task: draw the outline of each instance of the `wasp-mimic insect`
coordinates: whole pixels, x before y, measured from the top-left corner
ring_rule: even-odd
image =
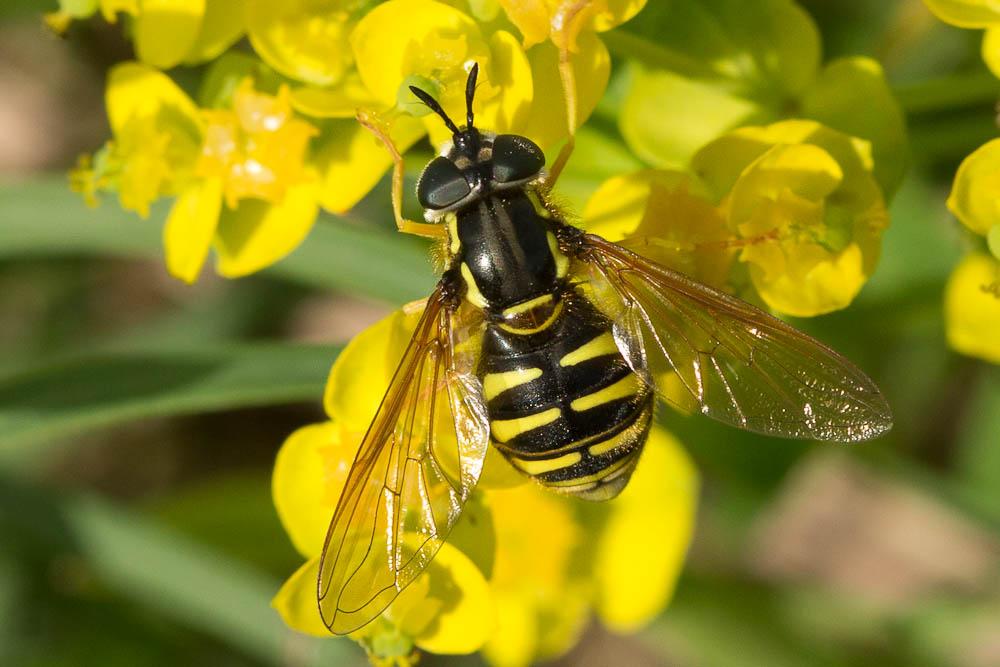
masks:
[[[548,489],[590,500],[611,499],[623,489],[636,465],[649,432],[655,396],[670,400],[657,381],[673,373],[703,414],[738,428],[775,436],[849,442],[872,438],[891,428],[891,413],[880,391],[862,371],[829,348],[743,301],[690,279],[624,247],[567,224],[547,200],[553,177],[544,173],[544,153],[528,138],[511,134],[494,134],[474,127],[472,107],[478,68],[472,65],[466,87],[467,123],[458,128],[429,93],[411,86],[412,92],[443,120],[453,135],[451,143],[425,167],[416,189],[428,223],[404,220],[400,213],[402,161],[387,135],[370,125],[394,154],[394,209],[401,230],[439,238],[444,246],[447,267],[424,307],[411,340],[362,443],[333,517],[323,551],[318,584],[319,608],[325,624],[335,633],[349,633],[374,619],[425,568],[449,534],[479,478],[488,447],[495,447],[511,464]],[[555,170],[565,164],[566,154],[556,161]]]

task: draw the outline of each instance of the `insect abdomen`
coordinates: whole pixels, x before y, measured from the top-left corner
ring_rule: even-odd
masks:
[[[546,326],[519,330],[493,324],[486,334],[480,368],[494,444],[516,467],[553,490],[599,501],[616,496],[628,481],[646,439],[652,418],[653,394],[629,368],[612,338],[610,321],[582,296],[571,293],[552,297],[559,302],[556,316],[548,318],[541,312],[536,319]]]

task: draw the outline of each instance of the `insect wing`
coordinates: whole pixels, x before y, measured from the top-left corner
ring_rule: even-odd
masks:
[[[319,609],[325,625],[334,633],[345,634],[361,627],[379,615],[427,566],[451,531],[479,477],[489,441],[487,418],[471,357],[460,350],[472,348],[466,339],[475,327],[463,321],[463,311],[449,312],[442,304],[437,290],[429,301],[355,459],[333,517],[322,553],[318,583]]]
[[[704,414],[729,425],[774,436],[850,442],[870,439],[892,428],[891,409],[874,383],[855,365],[821,343],[747,303],[691,279],[594,235],[586,235],[583,241],[590,274],[585,277],[599,302],[613,318],[615,339],[628,364],[651,385],[673,372]],[[672,401],[660,386],[660,397]]]

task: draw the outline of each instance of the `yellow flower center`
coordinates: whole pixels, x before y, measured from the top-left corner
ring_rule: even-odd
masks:
[[[312,125],[295,117],[291,110],[289,89],[283,86],[276,97],[253,90],[250,80],[245,80],[234,95],[233,109],[204,111],[206,126],[205,137],[197,170],[198,177],[220,177],[224,184],[224,194],[228,207],[235,208],[240,199],[252,198],[274,203],[282,202],[288,188],[307,179],[304,163],[309,140],[318,133]]]

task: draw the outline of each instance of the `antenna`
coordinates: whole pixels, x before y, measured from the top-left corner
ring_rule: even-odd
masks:
[[[446,126],[453,134],[457,135],[461,133],[459,129],[447,115],[438,102],[427,92],[415,86],[412,85],[408,87],[412,93],[431,110],[442,118]]]
[[[472,107],[479,67],[477,63],[473,63],[468,76],[466,88],[467,123],[467,128],[472,128],[473,124],[474,116]]]

